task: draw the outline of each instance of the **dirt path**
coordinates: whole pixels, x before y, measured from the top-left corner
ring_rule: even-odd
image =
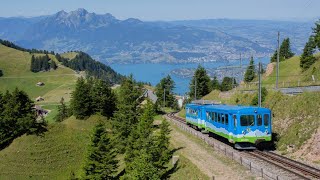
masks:
[[[250,179],[254,178],[250,176],[250,172],[240,165],[215,151],[210,147],[200,140],[193,136],[184,132],[177,127],[171,123],[171,144],[176,148],[182,148],[177,151],[187,158],[201,170],[205,174],[209,176],[210,178],[214,176],[215,180],[220,179]]]

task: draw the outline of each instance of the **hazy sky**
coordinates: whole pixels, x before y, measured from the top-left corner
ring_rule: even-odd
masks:
[[[144,20],[174,20],[197,19],[222,18],[251,19],[313,19],[316,17],[320,17],[320,13],[319,9],[320,5],[320,0],[0,0],[0,17],[23,16],[35,16],[52,14],[61,10],[70,11],[79,8],[84,8],[91,12],[95,12],[100,14],[108,12],[120,19],[125,19],[131,17],[138,18]]]

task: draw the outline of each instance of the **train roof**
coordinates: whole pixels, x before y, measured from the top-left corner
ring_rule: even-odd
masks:
[[[201,107],[210,110],[214,110],[231,111],[244,111],[257,110],[266,112],[270,112],[271,110],[267,108],[254,106],[250,106],[232,105],[220,104],[211,105],[207,105],[191,104],[187,104],[187,107]]]

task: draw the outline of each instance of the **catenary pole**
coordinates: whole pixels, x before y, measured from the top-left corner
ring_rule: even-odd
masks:
[[[277,42],[278,42],[277,54],[277,58],[276,69],[277,67],[276,76],[276,89],[278,89],[279,75],[279,66],[280,52],[280,32],[278,32],[278,38]]]

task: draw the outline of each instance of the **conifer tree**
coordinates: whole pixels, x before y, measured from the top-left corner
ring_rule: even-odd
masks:
[[[313,36],[310,36],[310,37],[303,50],[303,52],[300,58],[300,67],[304,70],[308,69],[316,60],[316,59],[313,55],[315,51],[316,46],[315,41]]]
[[[64,98],[62,97],[60,101],[60,105],[58,107],[58,113],[55,117],[55,119],[57,122],[61,122],[68,117],[69,117],[69,110],[65,104],[64,102]]]
[[[244,76],[244,81],[247,82],[251,82],[255,77],[255,69],[253,57],[252,56],[248,67],[247,68],[247,69]]]
[[[173,89],[175,88],[175,84],[173,80],[169,74],[168,76],[160,80],[160,81],[156,86],[156,94],[158,98],[159,104],[162,104],[162,106],[169,107],[176,109],[178,108],[178,105],[176,100],[173,94]],[[165,102],[164,100],[165,97]],[[164,103],[166,104],[163,104]]]
[[[290,40],[289,38],[285,38],[281,44],[280,48],[280,52],[279,59],[280,62],[290,58],[294,56],[294,54],[291,49]],[[277,62],[277,58],[278,50],[276,50],[271,59],[271,62]]]
[[[40,132],[41,130],[45,130],[45,122],[37,122],[34,109],[33,110],[34,105],[33,103],[25,92],[20,90],[16,88],[12,93],[7,92],[0,100],[1,105],[0,106],[0,150],[2,146],[9,143],[15,138],[26,133],[31,134]]]
[[[198,99],[206,95],[211,92],[211,84],[210,77],[208,76],[206,71],[203,67],[199,65],[195,72],[190,84],[190,89],[189,96],[194,98],[195,96],[195,88],[196,90],[196,98]],[[195,87],[196,85],[196,89]]]
[[[92,98],[92,107],[94,112],[97,112],[103,115],[104,116],[111,117],[116,109],[116,96],[112,90],[109,84],[109,83],[106,82],[101,80],[95,80],[92,89],[92,94],[91,92]]]
[[[56,65],[55,61],[51,60],[50,64],[50,68],[54,70],[56,70],[58,66]]]
[[[114,142],[109,138],[105,127],[102,123],[99,123],[95,128],[91,143],[89,149],[87,159],[87,161],[84,167],[85,173],[85,179],[114,179],[116,175],[118,166],[118,162],[117,158],[116,160],[117,152],[114,146]]]
[[[315,43],[319,50],[320,50],[320,20],[315,23],[315,28],[313,28],[314,38]]]
[[[74,116],[78,119],[84,119],[92,114],[93,110],[92,109],[92,99],[90,95],[90,87],[82,77],[77,80],[76,87],[72,94],[71,104],[71,108]]]
[[[216,76],[215,75],[211,83],[212,85],[212,90],[220,90],[220,85],[218,80]]]
[[[224,77],[220,87],[222,88],[219,90],[224,91],[228,91],[234,88],[233,87],[235,84],[236,86],[236,80],[234,78],[228,77]]]
[[[138,106],[140,103],[142,99],[141,97],[142,93],[142,87],[138,85],[135,81],[132,76],[129,76],[122,81],[118,96],[118,98],[117,109],[113,115],[113,127],[117,133],[119,142],[119,151],[124,152],[127,141],[127,139],[131,131],[137,123],[138,121],[137,117],[138,113]]]

